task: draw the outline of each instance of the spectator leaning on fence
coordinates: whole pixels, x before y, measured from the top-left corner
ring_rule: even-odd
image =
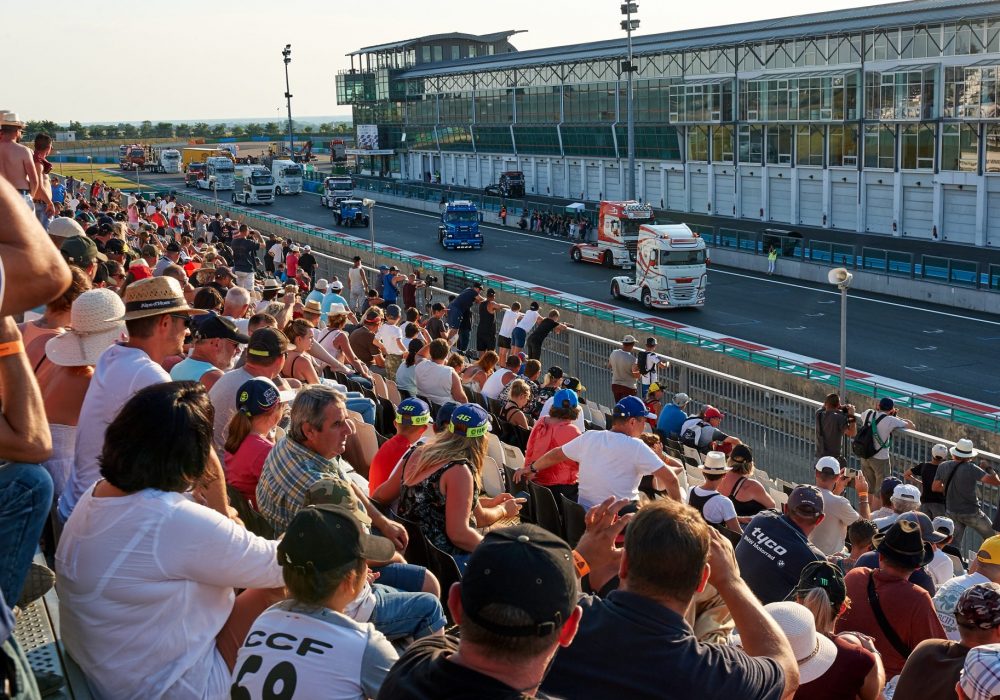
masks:
[[[934,490],[945,495],[947,515],[954,521],[956,526],[954,536],[955,541],[961,543],[967,527],[971,527],[985,539],[995,534],[991,521],[986,516],[978,499],[977,484],[1000,485],[1000,479],[993,468],[984,461],[977,465],[971,461],[979,455],[971,440],[963,438],[950,448],[952,460],[940,464],[935,474],[933,485]]]
[[[635,336],[627,335],[622,338],[621,346],[610,354],[607,366],[612,370],[611,385],[613,397],[616,402],[627,396],[636,395],[635,383],[639,375],[639,371],[635,356],[633,352],[636,341]]]

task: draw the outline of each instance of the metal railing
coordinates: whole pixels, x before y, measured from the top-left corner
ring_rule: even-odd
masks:
[[[775,354],[748,349],[699,334],[687,328],[676,329],[645,321],[621,309],[607,309],[605,304],[593,305],[588,300],[574,301],[525,287],[516,282],[491,279],[481,272],[459,269],[429,261],[407,251],[379,247],[378,253],[384,258],[393,260],[410,268],[431,271],[440,276],[446,289],[457,291],[478,280],[499,291],[511,293],[556,308],[621,326],[624,331],[683,343],[729,356],[836,388],[840,384],[837,373],[797,362]],[[902,407],[984,430],[1000,433],[1000,415],[979,413],[942,400],[933,400],[897,387],[869,379],[858,379],[847,377],[846,388],[853,396],[871,398],[889,397]],[[280,226],[301,236],[303,241],[311,237],[327,240],[364,252],[370,250],[370,243],[366,240],[333,230],[321,229],[289,220],[276,221],[267,214],[196,194],[177,192],[191,199],[209,204],[216,203],[232,211],[238,211],[245,221],[257,221],[268,226]]]

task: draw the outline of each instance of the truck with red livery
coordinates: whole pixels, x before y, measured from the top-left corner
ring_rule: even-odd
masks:
[[[635,264],[640,225],[655,223],[651,206],[635,201],[600,201],[597,226],[588,228],[588,240],[574,244],[570,249],[570,258],[576,262],[588,262],[626,269],[632,268]]]

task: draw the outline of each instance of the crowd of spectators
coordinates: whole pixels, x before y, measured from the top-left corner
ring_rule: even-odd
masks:
[[[613,698],[705,697],[834,699],[991,698],[1000,694],[1000,543],[977,497],[976,484],[1000,481],[969,439],[938,446],[899,480],[888,454],[894,432],[914,428],[887,398],[860,414],[832,394],[817,413],[814,480],[779,493],[745,439],[722,430],[724,413],[707,403],[695,412],[686,393],[665,396],[659,375],[669,367],[654,343],[626,336],[608,361],[616,402],[605,424],[596,424],[580,379],[539,361],[546,336],[565,329],[556,314],[497,303],[494,292],[476,283],[444,303],[422,309],[409,303],[420,280],[394,269],[348,274],[347,298],[339,278],[321,279],[313,251],[160,196],[99,203],[88,191],[74,210],[36,212],[6,173],[0,182],[0,590],[1,688],[33,698],[59,681],[32,674],[12,632],[15,618],[56,583],[63,643],[99,697],[188,698]],[[846,440],[871,434],[875,451],[853,472],[843,454]],[[967,562],[959,547],[965,527],[986,537]],[[474,311],[493,319],[471,347]],[[27,183],[29,195],[47,173],[40,168]],[[39,543],[52,569],[35,562]]]

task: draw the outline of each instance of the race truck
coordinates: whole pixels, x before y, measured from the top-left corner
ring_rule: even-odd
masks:
[[[339,201],[334,211],[334,217],[337,225],[349,227],[358,226],[368,226],[369,218],[362,201],[357,199],[344,199]]]
[[[497,196],[505,198],[511,197],[512,198],[524,197],[525,193],[525,181],[523,171],[507,171],[501,173],[497,184],[491,184],[484,188],[484,193],[488,196]]]
[[[146,164],[146,147],[139,144],[133,144],[125,146],[120,146],[119,150],[120,158],[120,170],[142,170]]]
[[[262,165],[252,165],[248,166],[237,166],[235,174],[235,185],[231,202],[241,204],[273,204],[275,199],[275,183],[270,171]]]
[[[301,165],[291,160],[283,159],[273,159],[271,163],[271,171],[276,183],[276,195],[289,194],[300,194],[303,190],[303,169]]]
[[[325,178],[323,185],[323,190],[321,194],[320,203],[327,208],[334,208],[340,200],[345,199],[353,198],[353,179],[349,176],[333,176]]]
[[[158,163],[159,167],[158,172],[175,174],[181,172],[181,153],[176,149],[168,148],[159,151],[159,156]]]
[[[597,227],[588,227],[588,240],[572,245],[569,252],[571,259],[576,262],[582,261],[596,263],[609,267],[632,268],[635,262],[636,250],[640,226],[655,223],[652,208],[648,205],[633,201],[600,201]]]
[[[479,214],[474,203],[467,200],[455,200],[447,203],[441,217],[441,223],[438,227],[440,245],[446,249],[457,249],[461,248],[476,249],[482,249],[484,241],[479,225]]]
[[[641,301],[643,306],[650,309],[666,309],[684,306],[703,306],[705,302],[707,279],[707,253],[705,241],[685,224],[640,225],[638,236],[635,277],[621,276],[613,277],[611,285],[611,293],[614,298],[627,298]]]
[[[218,157],[209,157],[205,162],[205,171],[203,176],[197,180],[197,187],[201,189],[216,190],[234,190],[234,165],[231,157]]]
[[[197,187],[198,180],[204,177],[206,166],[204,162],[193,162],[188,164],[186,172],[184,174],[184,181],[185,187]]]

